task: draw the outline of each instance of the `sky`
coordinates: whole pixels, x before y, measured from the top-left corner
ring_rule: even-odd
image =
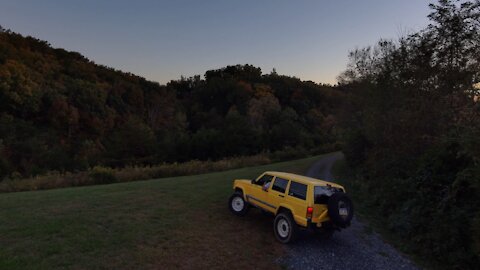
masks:
[[[315,82],[336,84],[336,77],[346,68],[349,50],[375,44],[380,38],[393,39],[410,32],[419,30],[428,25],[428,0],[340,0],[332,1],[234,0],[213,1],[205,0],[190,1],[178,0],[167,1],[141,0],[75,0],[0,0],[0,25],[15,32],[48,41],[54,47],[79,52],[96,63],[133,73],[163,84],[171,80],[203,74],[208,70],[238,64],[250,64],[261,68],[264,73],[270,73],[274,67],[277,73]]]

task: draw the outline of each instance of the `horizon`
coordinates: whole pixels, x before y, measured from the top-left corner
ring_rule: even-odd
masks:
[[[230,65],[249,64],[262,69],[262,73],[268,74],[275,68],[278,74],[296,77],[304,81],[312,81],[319,84],[336,84],[336,77],[346,68],[349,50],[374,44],[381,38],[392,39],[427,26],[428,3],[421,1],[388,1],[372,0],[360,3],[349,1],[334,3],[303,1],[294,3],[265,1],[261,3],[228,3],[213,1],[202,3],[188,1],[166,2],[143,1],[134,4],[124,1],[96,3],[90,0],[75,4],[55,0],[44,2],[26,1],[22,2],[6,1],[0,11],[0,25],[14,32],[47,41],[53,47],[78,52],[95,63],[140,76],[162,84],[185,77],[204,74],[208,70],[217,69]]]

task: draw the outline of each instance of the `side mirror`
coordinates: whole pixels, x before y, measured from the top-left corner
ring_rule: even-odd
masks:
[[[268,183],[264,185],[263,184],[262,189],[263,191],[268,192],[269,184]]]
[[[251,182],[253,185],[255,183],[255,179],[252,179]]]

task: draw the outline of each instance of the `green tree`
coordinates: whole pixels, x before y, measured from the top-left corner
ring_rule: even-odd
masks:
[[[339,76],[340,88],[349,93],[350,119],[344,117],[345,143],[345,153],[350,165],[363,177],[359,183],[359,190],[364,191],[362,201],[376,209],[379,217],[383,218],[391,231],[405,239],[410,239],[408,246],[418,254],[430,258],[438,263],[435,267],[452,268],[472,268],[479,263],[479,257],[472,248],[477,241],[471,237],[475,233],[473,221],[478,214],[478,210],[471,206],[480,204],[480,178],[475,175],[479,167],[479,153],[472,143],[472,136],[478,136],[480,129],[478,122],[480,118],[479,104],[474,98],[478,91],[475,86],[479,79],[480,2],[440,0],[438,4],[431,4],[432,12],[428,17],[433,21],[426,29],[394,41],[381,40],[376,46],[356,50],[350,53],[350,62],[345,72]]]
[[[140,162],[150,161],[151,156],[153,155],[156,148],[156,138],[153,131],[141,120],[134,117],[130,117],[115,130],[111,134],[106,141],[105,145],[108,157],[111,158],[111,163],[114,165],[119,165],[134,164]]]

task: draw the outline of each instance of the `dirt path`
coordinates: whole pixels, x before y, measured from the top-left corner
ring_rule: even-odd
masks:
[[[398,252],[391,246],[383,241],[380,236],[354,218],[352,222],[352,226],[340,232],[336,232],[331,239],[320,239],[311,234],[303,234],[299,241],[289,246],[288,255],[280,260],[280,263],[290,269],[381,269],[418,269],[413,263]],[[331,181],[334,180],[331,171],[332,167],[336,160],[343,158],[342,153],[335,153],[325,157],[313,164],[307,172],[308,176]]]

